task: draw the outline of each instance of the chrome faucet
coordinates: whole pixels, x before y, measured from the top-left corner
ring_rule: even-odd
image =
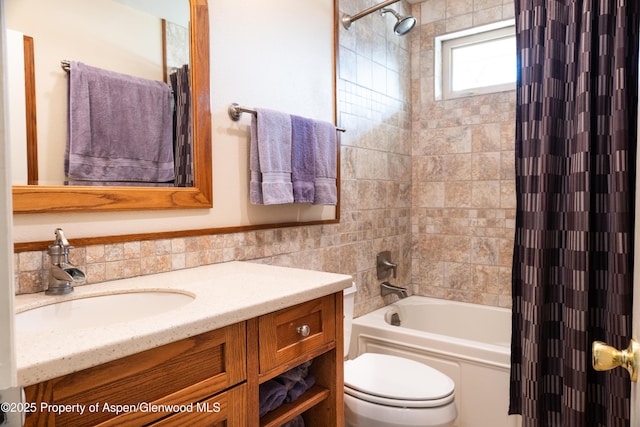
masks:
[[[403,287],[395,286],[388,282],[383,282],[380,286],[381,292],[381,296],[385,296],[391,294],[395,294],[401,299],[408,297],[407,289]]]
[[[74,247],[69,244],[61,228],[56,228],[55,233],[56,239],[54,243],[48,247],[51,260],[50,275],[49,284],[45,294],[54,295],[62,295],[67,294],[73,291],[72,283],[78,283],[83,281],[87,278],[84,273],[70,263],[68,258],[69,254],[69,249]]]

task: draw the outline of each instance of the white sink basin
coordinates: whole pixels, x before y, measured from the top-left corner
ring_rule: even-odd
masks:
[[[153,315],[160,314],[187,304],[194,300],[194,296],[177,292],[153,291],[139,291],[133,292],[82,297],[49,304],[21,312],[16,315],[16,334],[25,333],[55,331],[63,334],[68,330],[108,325],[114,323],[132,321]]]

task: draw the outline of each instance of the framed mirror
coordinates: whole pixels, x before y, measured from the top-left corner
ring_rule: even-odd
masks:
[[[46,185],[13,185],[13,205],[14,213],[88,212],[208,208],[212,207],[212,171],[211,136],[209,40],[209,16],[207,0],[183,0],[189,4],[189,73],[191,88],[191,126],[193,141],[193,186],[189,187],[90,186],[51,184],[40,174],[40,182]],[[54,109],[60,118],[60,109],[64,116],[66,103],[64,99],[56,99],[56,107],[38,105],[38,114],[50,114]],[[38,136],[38,156],[47,156],[47,150],[42,148],[42,144],[46,144],[48,132],[41,132]],[[56,7],[74,16],[75,11],[65,9],[65,5],[72,4],[66,0],[58,0]],[[7,6],[7,28],[12,29],[11,8]],[[50,19],[50,31],[59,31],[54,27],[58,24],[55,19]],[[47,41],[34,37],[35,50],[39,44]],[[82,61],[83,58],[61,58],[66,59]],[[163,24],[163,41],[166,29]],[[36,91],[47,89],[36,87]],[[62,69],[58,68],[58,73],[63,73]],[[88,5],[93,2],[80,2]],[[167,52],[163,46],[163,55]],[[36,60],[35,67],[39,66]]]
[[[28,186],[15,186],[16,214],[13,219],[13,235],[16,251],[45,249],[50,243],[52,230],[62,226],[77,246],[225,233],[274,228],[339,223],[341,216],[340,197],[336,206],[307,204],[255,205],[249,201],[250,114],[243,114],[239,121],[230,120],[228,109],[233,102],[251,108],[267,108],[340,125],[342,113],[337,108],[337,60],[338,6],[336,0],[278,0],[274,2],[225,0],[207,3],[199,0],[190,2],[192,7],[206,6],[206,12],[192,11],[193,23],[200,35],[211,33],[206,40],[191,42],[198,50],[192,52],[194,88],[197,92],[198,121],[195,125],[200,152],[196,154],[196,184],[193,188],[179,189],[109,187],[105,189]],[[56,55],[52,71],[65,78]],[[210,203],[212,192],[216,201],[210,209],[198,209]],[[27,3],[36,0],[0,0],[6,4],[10,2]],[[347,125],[347,134],[349,139],[357,136]],[[340,149],[336,161],[340,173]],[[105,0],[78,1],[88,4]],[[190,203],[197,209],[183,209]],[[70,2],[79,0],[55,0],[55,2]],[[134,0],[155,3],[159,0]],[[350,186],[347,195],[356,190]],[[241,21],[244,25],[228,25]],[[47,155],[39,150],[38,157]],[[290,55],[300,51],[303,55]]]

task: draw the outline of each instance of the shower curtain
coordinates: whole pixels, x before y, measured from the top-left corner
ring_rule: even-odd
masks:
[[[633,0],[515,0],[516,35],[519,65],[516,117],[516,180],[517,206],[513,272],[513,318],[510,414],[522,414],[524,427],[629,426],[630,375],[623,369],[597,373],[591,366],[591,342],[598,339],[618,348],[626,348],[631,337],[632,277],[637,108],[639,1]]]

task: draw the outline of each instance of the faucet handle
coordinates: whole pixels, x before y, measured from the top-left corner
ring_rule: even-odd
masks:
[[[62,229],[58,227],[55,231],[56,240],[53,244],[49,246],[49,251],[50,255],[64,255],[68,254],[68,250],[75,247],[69,244],[69,242],[66,238]]]
[[[63,232],[62,228],[57,228],[54,233],[56,237],[56,244],[57,244],[63,247],[71,247]]]
[[[378,254],[376,259],[377,275],[377,279],[382,280],[389,278],[389,270],[392,270],[393,278],[397,278],[397,264],[392,262],[391,261],[391,251],[384,251],[379,253]]]
[[[386,260],[381,263],[388,269],[391,269],[392,271],[392,276],[393,278],[397,278],[397,264]]]
[[[49,254],[50,255],[52,264],[60,266],[62,264],[68,263],[68,259],[69,249],[74,248],[69,243],[65,236],[63,230],[60,228],[56,228],[55,233],[56,239],[54,243],[48,246]]]

